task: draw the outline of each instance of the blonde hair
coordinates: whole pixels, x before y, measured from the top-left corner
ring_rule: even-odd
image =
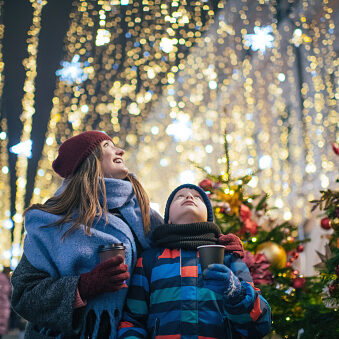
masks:
[[[107,224],[107,208],[106,189],[104,179],[104,175],[101,166],[102,152],[100,144],[81,164],[74,174],[68,181],[67,185],[64,191],[58,195],[50,198],[43,204],[33,204],[25,210],[24,214],[33,209],[38,209],[53,214],[62,216],[58,221],[46,226],[60,226],[64,223],[73,221],[72,227],[63,234],[63,239],[84,224],[86,234],[91,236],[91,228],[96,217],[100,218],[104,215]],[[150,229],[150,208],[149,199],[144,189],[138,180],[132,175],[128,174],[126,178],[131,182],[141,210],[144,232],[148,233]],[[99,199],[99,193],[101,193],[103,200],[101,205]],[[75,210],[77,210],[77,216],[74,220],[73,215]]]

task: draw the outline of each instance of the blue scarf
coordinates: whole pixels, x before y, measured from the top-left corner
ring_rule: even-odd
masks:
[[[60,226],[40,227],[56,222],[61,217],[37,209],[28,211],[25,218],[26,235],[24,245],[24,253],[32,265],[39,270],[46,271],[54,278],[78,275],[88,272],[99,264],[99,256],[97,250],[100,245],[122,242],[126,248],[126,256],[125,260],[131,274],[135,266],[137,258],[136,246],[131,227],[143,249],[149,248],[151,231],[147,238],[144,233],[141,212],[131,183],[124,180],[105,178],[107,206],[108,210],[118,209],[128,225],[120,218],[109,212],[108,217],[108,223],[106,224],[105,216],[95,220],[91,229],[91,236],[86,235],[83,226],[62,240],[62,236],[70,227],[72,223],[66,223]],[[126,288],[113,293],[105,293],[88,301],[85,317],[89,310],[94,310],[97,319],[93,337],[96,337],[101,313],[106,309],[110,315],[112,329],[111,338],[115,338],[115,329],[120,318],[127,292]],[[161,219],[151,212],[151,227],[161,223]]]

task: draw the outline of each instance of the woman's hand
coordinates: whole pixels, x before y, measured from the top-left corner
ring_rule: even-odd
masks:
[[[78,288],[80,295],[83,300],[87,300],[105,292],[114,292],[128,286],[124,283],[130,276],[127,265],[123,263],[123,258],[120,256],[115,256],[98,265],[88,273],[81,274],[79,279]]]
[[[245,257],[244,256],[244,249],[241,241],[240,238],[235,235],[231,233],[227,234],[228,235],[221,234],[218,239],[218,244],[226,246],[225,247],[225,251],[226,251],[232,252],[236,254],[241,258]]]

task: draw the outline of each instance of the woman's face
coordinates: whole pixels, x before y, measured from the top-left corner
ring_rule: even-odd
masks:
[[[125,152],[121,149],[114,145],[112,141],[108,140],[103,140],[100,144],[102,151],[102,158],[101,162],[102,170],[104,174],[104,177],[109,178],[121,179],[125,179],[128,173],[128,169],[125,164],[123,158],[122,158]]]

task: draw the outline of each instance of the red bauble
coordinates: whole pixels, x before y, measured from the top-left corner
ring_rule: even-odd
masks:
[[[301,244],[300,243],[297,247],[297,250],[299,253],[304,251],[304,246]]]
[[[202,189],[206,191],[210,191],[212,188],[213,184],[211,180],[209,179],[206,179],[202,180],[199,184],[199,185]]]
[[[332,148],[336,155],[339,155],[339,148],[338,144],[334,143],[332,143]]]
[[[306,279],[304,278],[299,277],[295,279],[293,283],[293,287],[296,289],[302,288],[305,284],[306,283]]]
[[[330,223],[330,219],[328,217],[324,217],[326,218],[321,219],[321,227],[326,230],[329,230],[331,228]]]

